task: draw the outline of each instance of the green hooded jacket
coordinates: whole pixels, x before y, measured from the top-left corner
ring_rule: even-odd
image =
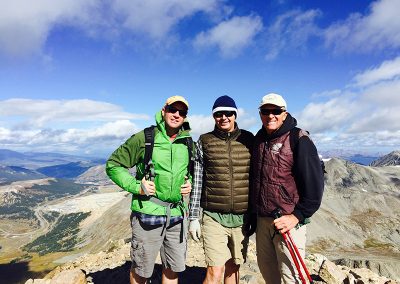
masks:
[[[154,165],[155,176],[154,180],[156,191],[156,197],[161,200],[172,203],[180,203],[177,207],[171,209],[171,216],[181,216],[187,209],[187,205],[182,200],[182,196],[180,192],[180,188],[185,182],[185,176],[188,176],[187,169],[189,161],[188,149],[183,138],[190,137],[189,130],[190,130],[189,123],[185,121],[176,138],[172,142],[166,132],[165,123],[161,111],[156,114],[156,124],[152,157],[152,161]],[[131,210],[137,212],[153,215],[166,215],[166,207],[154,203],[148,200],[149,197],[139,194],[141,181],[144,176],[144,163],[145,141],[144,132],[143,130],[131,136],[128,140],[112,153],[106,164],[106,172],[110,179],[123,189],[133,194],[132,197]],[[136,177],[132,176],[127,169],[136,166]],[[191,177],[189,176],[189,180],[191,183]]]

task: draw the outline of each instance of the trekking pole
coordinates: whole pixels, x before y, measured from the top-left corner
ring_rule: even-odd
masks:
[[[305,264],[295,243],[294,242],[289,231],[286,233],[292,246],[293,246],[294,250],[296,253],[298,257],[305,272],[310,283],[313,284],[313,281]]]
[[[302,273],[299,262],[297,256],[301,259],[300,255],[299,254],[297,255],[295,254],[295,250],[293,247],[293,243],[290,243],[287,236],[288,231],[287,233],[281,233],[287,247],[292,258],[297,270],[302,283],[305,284],[306,284],[306,281]],[[275,219],[276,219],[282,216],[281,212],[279,208],[276,208],[272,213]],[[296,248],[296,254],[298,251],[296,246]]]

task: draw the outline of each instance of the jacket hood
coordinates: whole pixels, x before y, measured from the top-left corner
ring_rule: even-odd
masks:
[[[275,138],[279,137],[296,127],[297,123],[297,120],[293,117],[292,117],[290,113],[287,113],[287,116],[281,127],[272,133],[270,134],[268,134],[263,126],[262,127],[257,133],[256,136],[260,136],[265,138],[265,140],[271,140]]]

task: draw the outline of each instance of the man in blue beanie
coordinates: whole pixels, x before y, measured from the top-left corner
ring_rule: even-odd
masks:
[[[220,96],[214,103],[212,110],[215,126],[213,131],[201,135],[197,143],[197,152],[194,169],[193,191],[190,198],[189,221],[189,231],[194,241],[199,241],[201,233],[199,218],[200,214],[200,204],[203,210],[202,228],[204,249],[207,267],[207,272],[204,283],[220,283],[223,276],[225,283],[239,283],[239,266],[246,260],[248,237],[243,229],[245,217],[248,210],[248,204],[250,161],[254,135],[246,130],[239,129],[235,121],[237,117],[237,108],[234,100],[228,96]]]

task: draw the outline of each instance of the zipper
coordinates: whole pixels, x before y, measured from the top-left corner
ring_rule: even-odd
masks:
[[[231,210],[235,209],[234,208],[234,204],[233,187],[233,182],[234,184],[233,176],[232,163],[231,146],[231,138],[230,140],[231,133],[229,132],[227,136],[228,136],[227,140],[228,144],[228,155],[229,165],[230,183],[230,187],[231,195],[230,193],[231,199]]]
[[[261,156],[260,154],[261,162],[261,167],[257,170],[259,170],[261,174],[260,175],[259,184],[258,189],[259,187],[258,200],[259,202],[261,199],[261,193],[262,195],[261,189],[261,185],[264,178],[264,170],[263,172],[264,164],[264,158],[266,150],[267,148],[268,150],[269,145],[268,141],[265,141],[264,144],[263,150]],[[266,204],[266,208],[267,206],[269,204]],[[268,198],[267,201],[268,203]],[[257,207],[257,204],[256,205]]]

